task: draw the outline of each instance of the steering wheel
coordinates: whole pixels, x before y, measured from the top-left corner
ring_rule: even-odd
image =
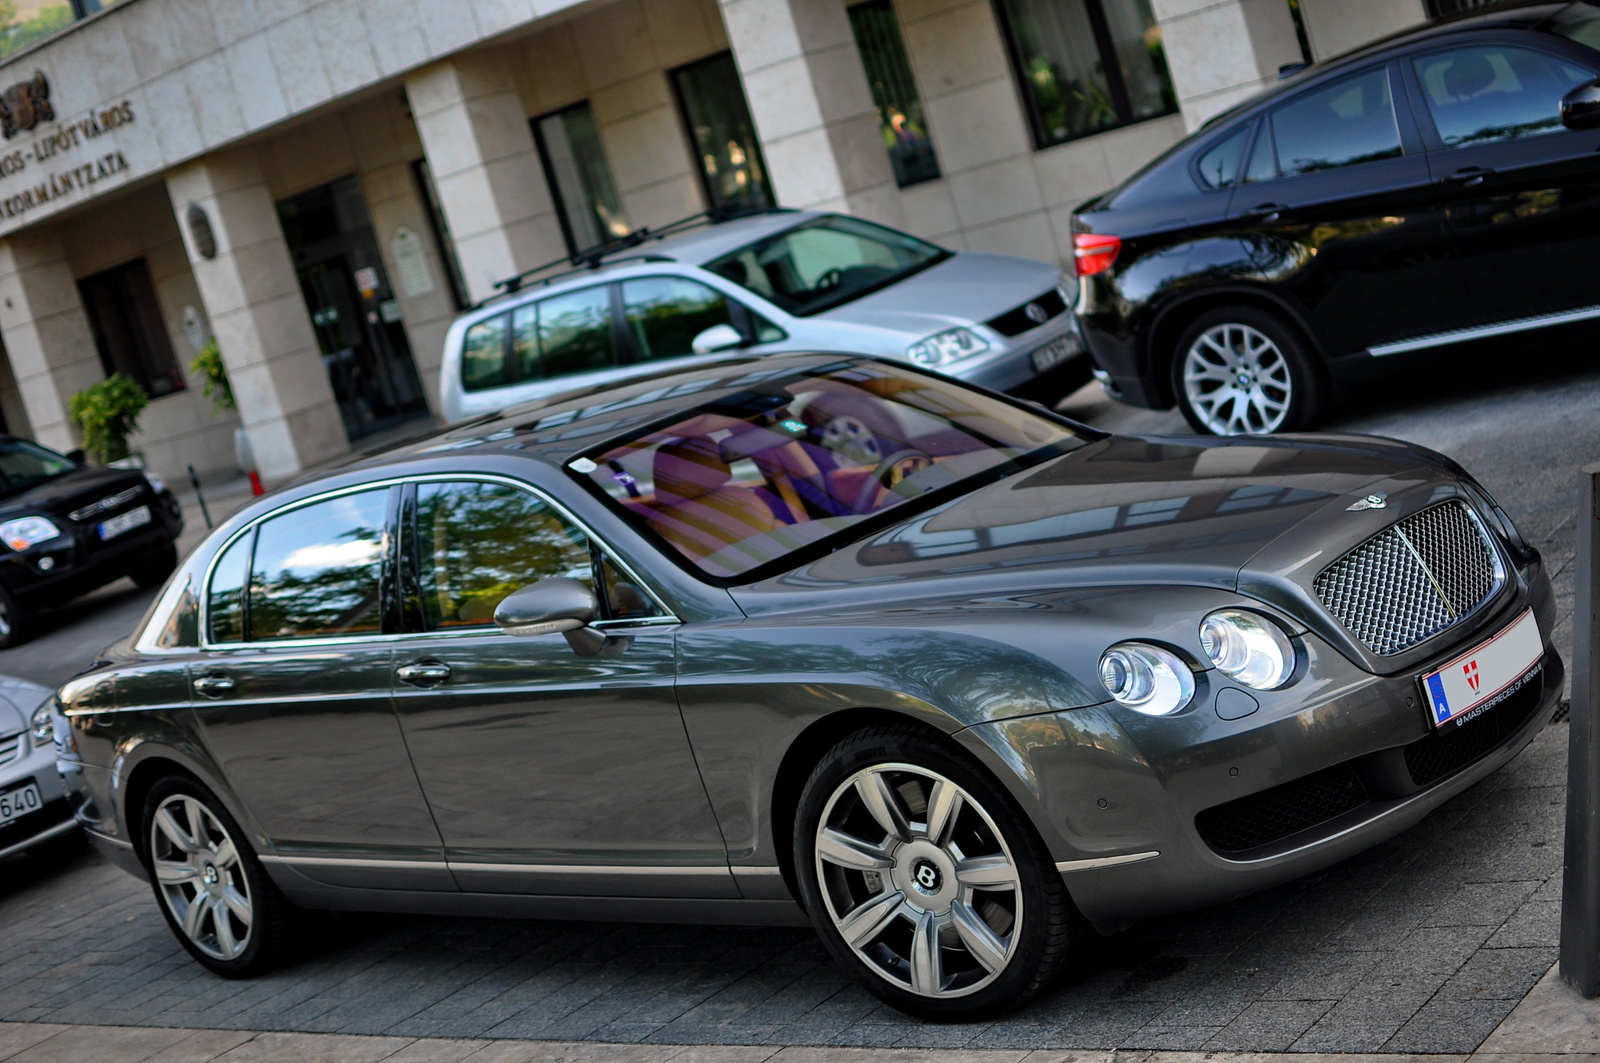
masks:
[[[823,272],[817,279],[812,289],[819,292],[834,290],[842,284],[843,278],[842,270],[834,266]]]
[[[857,514],[865,514],[877,500],[879,492],[890,490],[902,481],[931,466],[934,460],[923,451],[908,448],[897,452],[880,462],[863,486],[855,501],[854,510]]]

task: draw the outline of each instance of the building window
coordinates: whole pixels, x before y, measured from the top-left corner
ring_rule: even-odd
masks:
[[[903,188],[940,177],[940,172],[891,0],[869,0],[848,8],[851,25],[871,90],[881,129],[898,186]]]
[[[153,398],[185,389],[185,380],[175,358],[146,261],[142,258],[82,279],[78,284],[102,365],[107,375],[119,373],[132,378]]]
[[[426,205],[431,229],[448,277],[452,296],[457,310],[465,310],[471,306],[471,300],[447,220],[444,215],[439,195],[428,163],[425,158],[413,161],[413,173]]]
[[[591,109],[587,100],[530,122],[569,253],[575,256],[627,235],[631,230],[623,214]]]
[[[700,174],[708,205],[713,213],[726,214],[765,208],[775,205],[762,155],[734,60],[729,51],[672,71],[672,79],[686,127],[690,133],[699,162]]]
[[[1036,147],[1043,148],[1097,132],[1175,112],[1177,106],[1150,0],[996,0],[1033,130]]]

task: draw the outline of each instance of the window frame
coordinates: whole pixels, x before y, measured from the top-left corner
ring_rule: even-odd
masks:
[[[1404,53],[1397,60],[1400,75],[1406,88],[1413,124],[1425,152],[1431,155],[1447,156],[1457,151],[1490,147],[1542,138],[1513,138],[1509,140],[1448,146],[1440,135],[1415,64],[1429,56],[1456,50],[1499,46],[1540,53],[1550,58],[1592,71],[1600,79],[1594,51],[1573,41],[1570,48],[1558,38],[1553,41],[1550,34],[1540,33],[1519,34],[1495,33],[1428,41],[1427,45]],[[1585,131],[1563,128],[1547,135],[1552,139]]]
[[[596,547],[642,591],[663,615],[630,619],[598,619],[590,625],[599,629],[676,624],[683,622],[653,584],[640,578],[636,569],[585,521],[547,492],[515,477],[490,473],[460,471],[389,476],[379,480],[330,489],[294,501],[260,515],[229,535],[208,558],[199,582],[199,646],[155,647],[150,633],[160,631],[178,600],[176,595],[151,612],[135,643],[140,653],[154,655],[255,652],[260,650],[410,641],[427,638],[476,637],[500,631],[493,625],[432,631],[406,631],[398,580],[403,559],[400,522],[407,488],[419,483],[473,481],[499,484],[526,491],[581,531],[589,539],[593,564]],[[210,641],[210,596],[216,566],[229,547],[267,521],[305,507],[346,495],[381,489],[389,489],[385,531],[386,543],[380,587],[383,632],[362,634],[217,643]],[[247,577],[244,599],[248,635],[249,594]],[[248,567],[253,568],[253,546]]]
[[[1395,164],[1430,152],[1415,113],[1414,89],[1407,71],[1411,52],[1388,56],[1354,70],[1340,70],[1335,75],[1310,83],[1255,113],[1251,120],[1257,125],[1241,162],[1240,176],[1234,188],[1248,186],[1265,187],[1281,181],[1318,179],[1345,173],[1357,167]],[[1272,127],[1272,118],[1276,113],[1311,96],[1378,71],[1384,71],[1389,79],[1390,99],[1401,149],[1401,155],[1294,174],[1283,174]],[[1251,182],[1247,177],[1250,161],[1262,136],[1273,138],[1273,161],[1279,172],[1269,180]]]
[[[581,372],[599,372],[635,364],[636,354],[626,322],[620,320],[623,310],[619,278],[611,278],[598,283],[551,291],[542,291],[538,296],[504,307],[471,321],[463,330],[455,381],[464,395],[476,395],[523,384],[562,379],[580,374],[573,373],[554,376],[543,374],[525,378],[519,375],[514,357],[514,317],[518,311],[534,308],[536,314],[540,304],[551,299],[597,288],[609,288],[609,327],[613,358],[611,366]],[[468,387],[466,380],[466,336],[476,326],[499,319],[504,322],[502,346],[502,377],[499,382],[482,387]],[[540,363],[542,367],[544,353],[540,350]]]
[[[575,262],[601,248],[606,247],[624,238],[607,235],[593,247],[579,248],[568,212],[572,205],[567,204],[560,188],[541,124],[551,118],[563,118],[568,113],[582,108],[589,112],[591,121],[594,121],[591,99],[585,98],[531,117],[529,123],[545,180],[554,205],[557,218],[570,258]],[[618,194],[620,211],[620,195],[615,187],[615,178],[602,140],[600,146],[602,159],[613,186],[613,193]],[[595,129],[598,137],[599,125],[596,120]]]
[[[671,68],[666,72],[685,146],[708,214],[716,218],[725,218],[768,212],[778,208],[778,199],[771,178],[759,132],[755,125],[748,98],[731,49],[727,48]],[[724,58],[734,64],[737,86],[744,101],[746,113],[750,118],[754,140],[752,146],[759,162],[762,189],[767,205],[755,207],[727,209],[719,205],[713,190],[710,176],[706,173],[694,131],[695,127],[681,81],[681,75]]]
[[[1176,101],[1176,90],[1168,67],[1168,84],[1173,86],[1175,102],[1171,109],[1145,117],[1134,117],[1131,104],[1102,0],[1082,0],[1113,107],[1119,117],[1116,123],[1087,132],[1055,140],[1047,139],[1034,96],[1029,88],[1014,26],[1002,0],[991,0],[991,7],[1001,32],[1016,94],[1026,117],[1035,153],[1146,122],[1159,120],[1180,113],[1182,107]],[[1163,40],[1163,59],[1166,53]]]
[[[147,255],[140,255],[73,280],[90,327],[92,340],[106,378],[119,373],[132,378],[153,401],[188,390],[188,381],[170,335]],[[108,310],[121,316],[133,364],[124,369],[115,365],[108,326],[116,324],[102,317]],[[163,380],[169,389],[157,394],[154,384]],[[170,365],[167,370],[158,372],[156,365],[164,359]],[[114,308],[100,298],[102,294],[115,300],[117,304]]]

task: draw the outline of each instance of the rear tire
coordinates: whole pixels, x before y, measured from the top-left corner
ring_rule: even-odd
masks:
[[[1050,984],[1085,927],[1041,838],[1013,798],[971,756],[914,726],[872,728],[846,738],[823,757],[802,790],[794,833],[795,868],[804,905],[829,952],[870,992],[900,1010],[927,1019],[957,1022],[990,1017],[1016,1007]]]
[[[289,954],[300,915],[266,874],[235,820],[210,791],[190,777],[170,776],[157,782],[147,794],[141,819],[145,861],[159,908],[181,945],[205,967],[224,977],[250,977],[270,971]]]
[[[1172,388],[1184,417],[1198,433],[1222,436],[1302,431],[1313,427],[1323,410],[1328,389],[1323,372],[1297,330],[1276,314],[1253,306],[1221,307],[1201,314],[1181,335],[1172,358]]]

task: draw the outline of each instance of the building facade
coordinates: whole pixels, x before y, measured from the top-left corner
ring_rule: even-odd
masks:
[[[125,0],[75,5],[57,28],[0,60],[0,408],[6,431],[66,450],[78,444],[68,413],[71,395],[116,371],[134,378],[152,398],[133,445],[164,474],[231,469],[239,426],[269,483],[421,424],[437,402],[440,349],[451,319],[509,275],[702,212],[778,206],[846,210],[952,246],[1070,262],[1069,214],[1215,114],[1276,80],[1279,66],[1336,53],[1428,18],[1422,0],[663,0]],[[214,338],[237,400],[237,412],[216,412],[190,362]]]

